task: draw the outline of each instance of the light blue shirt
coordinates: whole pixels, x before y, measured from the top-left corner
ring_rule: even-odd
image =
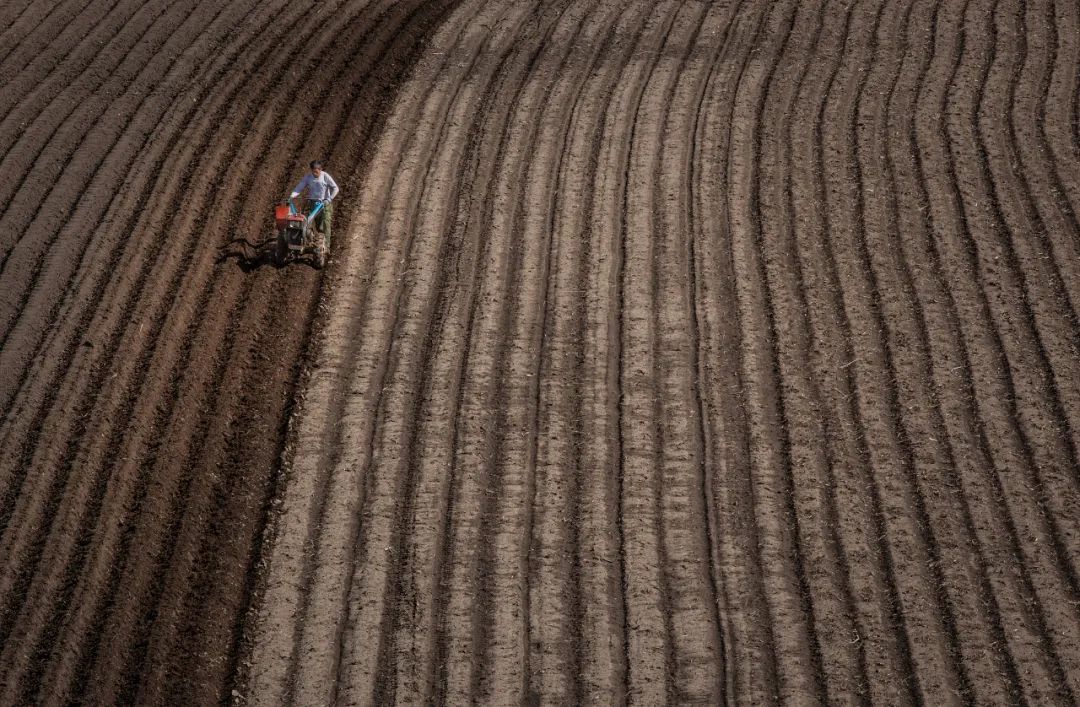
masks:
[[[318,178],[309,172],[305,175],[294,189],[290,198],[294,198],[307,190],[307,198],[313,200],[325,200],[329,201],[336,197],[339,190],[338,186],[332,177],[324,170]]]

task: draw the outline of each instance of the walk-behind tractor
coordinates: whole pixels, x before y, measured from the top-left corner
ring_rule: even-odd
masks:
[[[275,262],[279,265],[284,265],[292,258],[308,253],[315,254],[314,265],[320,269],[324,267],[327,259],[327,250],[324,239],[314,226],[315,218],[325,205],[320,200],[307,216],[297,211],[292,202],[280,203],[275,206],[275,224],[277,231],[277,236],[274,253]]]

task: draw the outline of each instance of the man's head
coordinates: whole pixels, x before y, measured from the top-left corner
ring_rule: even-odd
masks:
[[[314,160],[310,162],[309,166],[313,175],[316,177],[320,177],[322,170],[322,162],[318,160]]]

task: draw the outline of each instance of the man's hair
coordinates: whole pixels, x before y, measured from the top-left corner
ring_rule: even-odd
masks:
[[[309,168],[312,169],[318,168],[322,168],[322,162],[319,160],[314,160],[309,163]]]

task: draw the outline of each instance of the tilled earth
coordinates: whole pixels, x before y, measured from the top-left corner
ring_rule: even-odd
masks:
[[[588,0],[261,2],[21,0],[0,10],[0,702],[333,704],[443,703],[1076,704],[1080,697],[1080,5],[1059,0]],[[343,186],[330,269],[267,264],[270,208],[316,154]]]

